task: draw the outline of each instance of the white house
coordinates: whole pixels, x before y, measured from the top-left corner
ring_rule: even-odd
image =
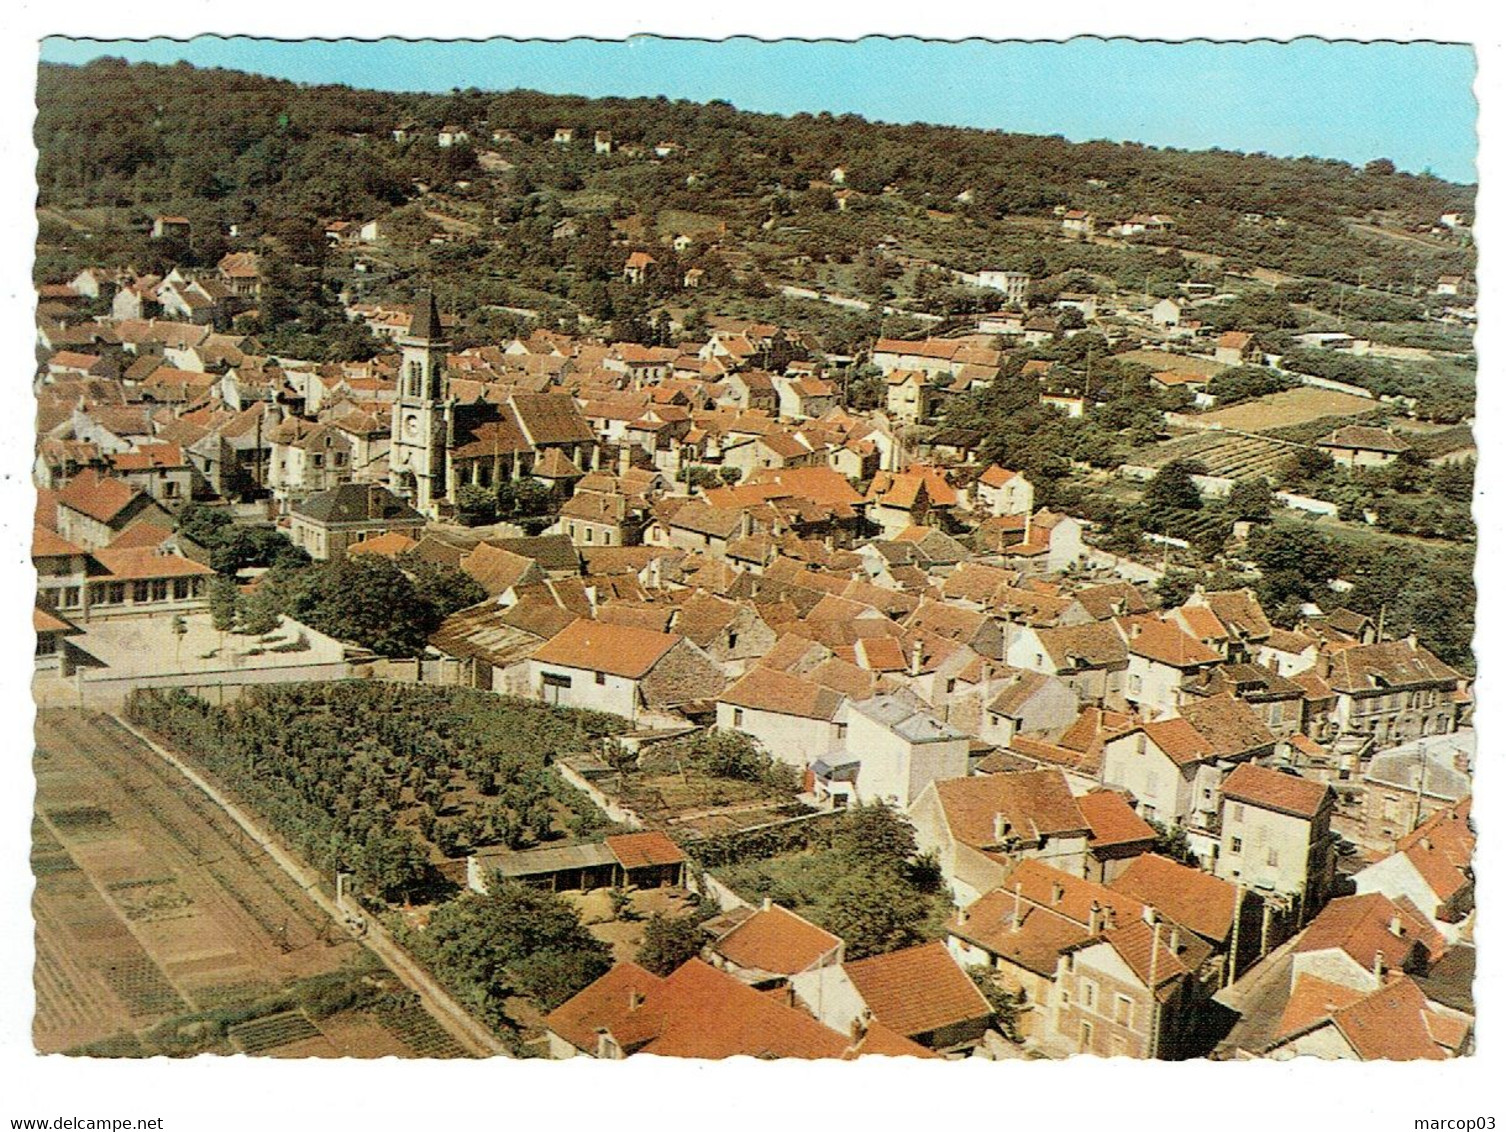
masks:
[[[717,726],[722,729],[739,731],[757,740],[771,757],[803,771],[817,761],[842,751],[846,733],[845,698],[842,694],[798,676],[759,665],[723,690],[717,698]]]
[[[643,710],[675,706],[713,694],[722,682],[720,666],[682,635],[661,633],[626,625],[579,618],[540,647],[529,660],[529,682],[535,697],[547,703],[601,711],[636,720]]]
[[[847,721],[846,757],[859,762],[856,784],[857,799],[862,803],[882,802],[907,808],[927,785],[933,781],[967,777],[969,737],[919,707],[911,696],[890,694],[848,704]]]

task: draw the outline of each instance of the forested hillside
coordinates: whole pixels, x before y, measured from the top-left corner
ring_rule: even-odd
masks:
[[[309,218],[375,214],[430,190],[465,182],[472,198],[503,220],[521,218],[520,202],[545,191],[565,195],[567,212],[590,211],[591,201],[622,213],[709,212],[749,235],[770,216],[829,210],[831,199],[807,199],[813,185],[843,166],[846,186],[876,207],[939,210],[969,226],[969,237],[938,233],[938,240],[958,245],[957,268],[1022,265],[1030,253],[1016,232],[995,227],[1010,217],[1049,216],[1056,205],[1095,210],[1101,215],[1172,213],[1177,225],[1164,244],[1228,256],[1232,264],[1349,281],[1415,283],[1417,271],[1468,270],[1471,253],[1462,247],[1442,255],[1356,229],[1367,217],[1403,229],[1434,223],[1443,212],[1472,210],[1474,188],[1394,171],[1381,154],[1362,170],[1338,161],[1176,150],[925,125],[880,125],[853,116],[752,114],[718,101],[702,105],[658,99],[587,99],[520,91],[409,95],[305,85],[218,69],[148,65],[104,58],[82,67],[42,65],[38,89],[38,178],[43,206],[112,206],[181,212],[202,228],[233,223],[272,231],[308,223]],[[507,174],[475,186],[477,153],[499,149]],[[456,124],[470,133],[470,143],[442,149],[432,144],[434,130]],[[841,237],[815,226],[810,234],[817,250],[848,252]],[[610,131],[617,152],[598,156],[590,143],[595,130]],[[430,145],[398,144],[391,131],[405,122]],[[562,126],[577,132],[574,146],[546,144]],[[622,153],[646,146],[648,161]],[[1250,223],[1250,217],[1280,218],[1280,224]],[[675,148],[660,158],[653,149],[667,142]]]

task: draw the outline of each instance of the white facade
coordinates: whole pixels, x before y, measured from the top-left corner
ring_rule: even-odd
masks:
[[[546,703],[611,713],[631,719],[637,718],[640,700],[637,681],[605,672],[529,660],[529,683],[533,697]]]
[[[717,706],[717,725],[718,729],[739,731],[757,740],[772,758],[802,771],[817,759],[842,751],[846,730],[845,723],[809,718],[719,702]]]

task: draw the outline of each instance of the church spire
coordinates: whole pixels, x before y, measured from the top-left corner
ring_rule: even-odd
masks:
[[[434,341],[442,338],[441,324],[436,302],[432,290],[420,290],[415,296],[414,311],[407,336],[409,340],[424,341]]]

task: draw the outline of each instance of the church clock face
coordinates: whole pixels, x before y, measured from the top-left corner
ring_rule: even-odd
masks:
[[[419,417],[415,414],[408,414],[405,418],[403,427],[405,436],[410,440],[415,440],[419,437],[420,425]]]

